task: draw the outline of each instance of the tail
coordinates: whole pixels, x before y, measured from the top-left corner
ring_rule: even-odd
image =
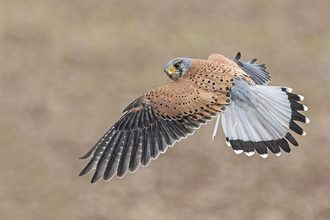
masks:
[[[245,80],[236,80],[231,93],[231,103],[227,107],[227,111],[221,115],[222,125],[226,138],[227,145],[231,146],[237,154],[244,152],[246,155],[250,156],[254,154],[255,150],[264,158],[268,156],[268,149],[278,156],[281,154],[281,149],[286,152],[291,151],[288,141],[294,146],[298,146],[298,143],[292,135],[286,130],[289,129],[302,136],[306,135],[305,131],[293,121],[299,121],[305,123],[309,123],[309,119],[302,115],[297,111],[306,111],[307,107],[297,102],[303,100],[302,96],[291,93],[292,89],[283,87],[255,85],[249,85]]]

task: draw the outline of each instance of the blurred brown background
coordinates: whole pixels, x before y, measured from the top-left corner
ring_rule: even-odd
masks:
[[[273,220],[290,219],[330,219],[330,146],[329,126],[330,116],[329,88],[330,32],[329,1],[288,0],[178,1],[155,1],[83,0],[77,1],[55,0],[0,0],[0,9],[0,219],[209,219],[269,219]],[[146,168],[139,168],[135,174],[127,174],[122,180],[116,177],[109,182],[100,181],[94,185],[90,184],[91,174],[79,178],[78,174],[88,161],[79,160],[121,115],[121,111],[133,100],[151,89],[171,82],[162,70],[168,61],[178,56],[206,59],[210,54],[215,52],[234,57],[239,50],[243,53],[243,62],[257,57],[259,63],[266,63],[273,78],[272,85],[282,85],[294,88],[294,92],[305,96],[304,104],[310,108],[306,114],[311,120],[310,125],[303,125],[307,133],[306,137],[296,137],[301,145],[289,154],[284,153],[279,157],[270,154],[266,160],[257,155],[250,157],[235,154],[225,143],[221,128],[215,141],[211,141],[214,121],[203,127],[187,139],[178,143]]]

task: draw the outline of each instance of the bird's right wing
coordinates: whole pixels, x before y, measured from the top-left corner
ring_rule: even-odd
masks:
[[[92,184],[102,178],[105,180],[109,180],[117,173],[118,178],[124,176],[128,171],[135,172],[140,165],[147,166],[152,159],[156,159],[159,155],[167,150],[168,146],[172,146],[178,141],[186,137],[191,134],[203,124],[210,120],[219,113],[225,110],[225,105],[230,102],[230,97],[229,92],[232,85],[233,81],[225,81],[219,77],[217,82],[218,86],[214,87],[216,76],[213,81],[207,80],[206,84],[202,88],[201,84],[206,78],[202,80],[199,76],[188,76],[190,77],[183,78],[175,82],[152,90],[134,101],[124,110],[124,114],[82,159],[92,156],[90,161],[80,174],[84,175],[96,168],[96,170],[92,179]],[[209,84],[215,88],[214,90],[208,90]],[[229,79],[230,75],[222,78]]]

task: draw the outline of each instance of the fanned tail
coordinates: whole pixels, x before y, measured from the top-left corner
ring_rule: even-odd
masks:
[[[309,119],[297,111],[306,111],[307,107],[298,102],[303,100],[302,96],[291,93],[293,89],[282,87],[272,86],[250,85],[243,80],[235,80],[235,85],[231,93],[231,104],[227,106],[227,111],[221,115],[222,124],[226,138],[227,145],[231,146],[236,153],[244,153],[250,156],[256,151],[264,158],[268,156],[268,149],[278,156],[281,154],[281,149],[286,152],[291,151],[288,141],[295,146],[298,146],[298,143],[292,135],[286,130],[289,129],[302,136],[306,135],[305,131],[294,122],[297,121],[305,123],[309,123]]]

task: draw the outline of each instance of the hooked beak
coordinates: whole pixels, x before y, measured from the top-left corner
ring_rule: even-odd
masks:
[[[166,72],[171,78],[172,76],[173,75],[175,71],[171,68],[167,69],[164,69],[165,73]]]

